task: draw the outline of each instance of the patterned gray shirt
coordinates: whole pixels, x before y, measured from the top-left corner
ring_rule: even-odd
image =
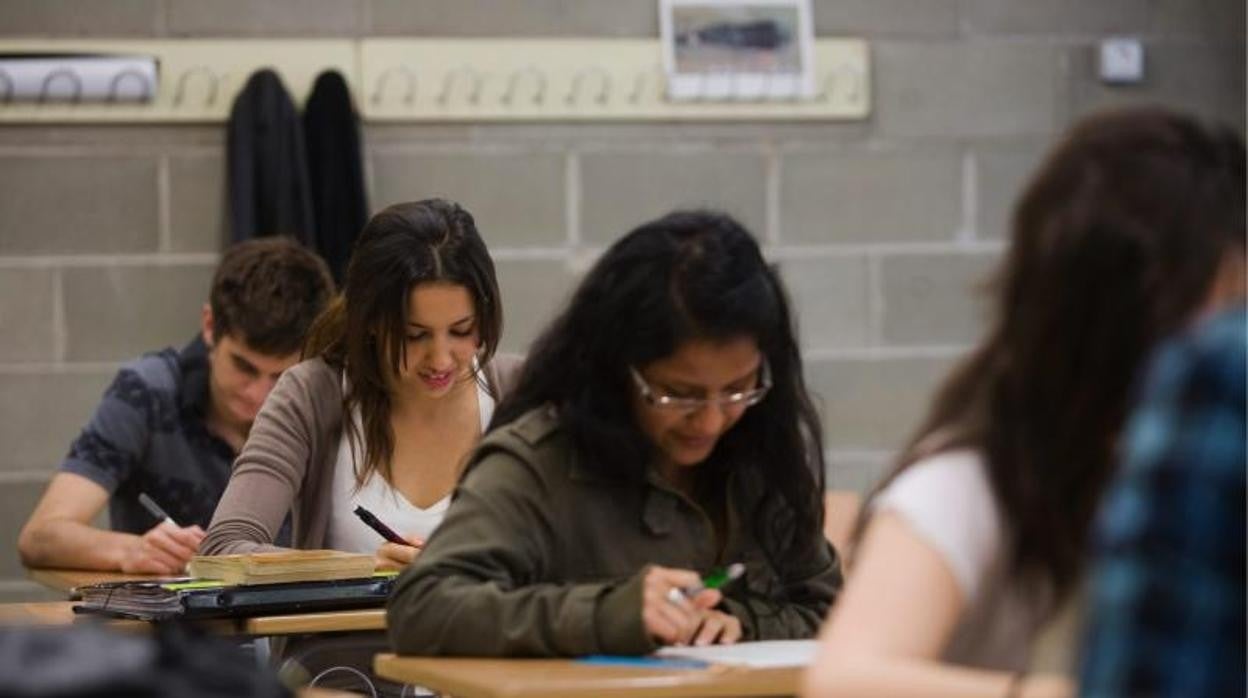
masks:
[[[137,502],[139,493],[146,492],[181,526],[197,524],[206,529],[228,480],[235,453],[227,443],[207,430],[204,419],[209,402],[209,368],[206,344],[198,336],[179,352],[171,347],[146,355],[121,367],[88,424],[74,442],[59,470],[85,476],[110,492],[109,514],[112,530],[142,534],[159,522]]]

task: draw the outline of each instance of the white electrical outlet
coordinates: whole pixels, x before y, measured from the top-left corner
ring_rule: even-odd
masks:
[[[1099,71],[1101,80],[1107,83],[1118,84],[1136,84],[1142,82],[1144,77],[1144,49],[1142,43],[1138,38],[1124,37],[1115,37],[1102,40],[1100,44],[1099,59]]]

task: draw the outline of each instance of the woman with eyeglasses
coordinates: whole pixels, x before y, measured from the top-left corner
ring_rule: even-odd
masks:
[[[837,554],[821,535],[823,464],[819,421],[806,390],[785,292],[749,232],[725,214],[680,211],[639,227],[615,243],[586,276],[567,307],[533,346],[517,387],[498,407],[489,432],[473,456],[444,523],[412,567],[400,577],[387,610],[391,641],[400,653],[493,656],[552,656],[647,653],[660,646],[811,637],[842,584]],[[704,587],[704,580],[728,568],[745,573],[717,590]]]

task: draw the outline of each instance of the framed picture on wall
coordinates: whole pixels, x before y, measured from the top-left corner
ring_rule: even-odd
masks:
[[[673,100],[762,100],[808,98],[814,96],[813,31],[810,0],[659,0],[662,51],[669,98]]]

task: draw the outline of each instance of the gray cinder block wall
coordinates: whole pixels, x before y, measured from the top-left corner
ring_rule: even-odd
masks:
[[[1152,100],[1245,125],[1245,9],[1238,0],[814,0],[817,34],[868,38],[875,76],[873,112],[866,122],[812,124],[455,125],[366,127],[365,136],[373,207],[434,194],[457,198],[475,213],[497,259],[507,308],[506,347],[522,350],[599,249],[634,224],[679,205],[711,205],[728,209],[750,224],[784,272],[797,308],[811,383],[822,399],[831,487],[867,489],[917,419],[934,384],[981,331],[981,305],[974,292],[1001,252],[1010,203],[1044,147],[1075,117],[1101,105]],[[144,350],[189,339],[224,238],[222,128],[201,126],[52,126],[0,125],[0,497],[0,600],[40,597],[19,566],[14,546],[17,531],[119,362]],[[0,37],[475,36],[653,36],[658,30],[654,0],[470,0],[417,2],[408,0],[0,0]],[[1146,41],[1148,78],[1140,87],[1108,87],[1094,77],[1095,44],[1111,33],[1140,36]]]

